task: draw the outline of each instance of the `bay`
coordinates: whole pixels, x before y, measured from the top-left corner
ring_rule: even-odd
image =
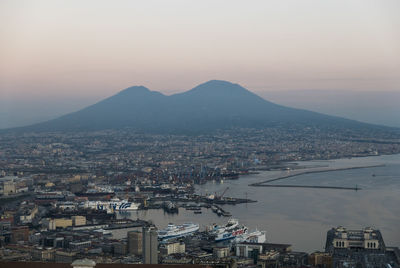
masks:
[[[196,193],[207,194],[221,193],[229,186],[225,196],[255,199],[256,203],[233,205],[224,205],[223,208],[228,211],[251,231],[256,228],[267,231],[268,242],[292,244],[294,250],[299,251],[312,252],[316,250],[324,250],[326,232],[333,227],[341,225],[350,229],[359,229],[369,226],[381,230],[386,246],[400,246],[400,155],[386,155],[380,156],[322,161],[311,161],[297,162],[298,165],[308,168],[323,167],[328,166],[334,168],[348,168],[359,166],[385,165],[384,166],[358,169],[352,169],[304,174],[273,182],[275,184],[311,185],[357,187],[363,189],[358,191],[350,190],[295,188],[253,187],[249,184],[288,174],[288,171],[263,171],[258,174],[242,176],[237,180],[226,180],[220,183],[212,182],[196,186]],[[217,216],[209,209],[202,208],[202,214],[195,214],[180,207],[178,214],[168,214],[160,210],[139,211],[130,214],[129,218],[150,220],[159,228],[164,228],[169,223],[197,222],[203,228],[213,223],[225,223],[227,218]]]

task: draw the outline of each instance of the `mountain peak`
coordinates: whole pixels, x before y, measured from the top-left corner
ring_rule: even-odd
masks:
[[[117,94],[109,98],[115,98],[113,97],[122,98],[129,98],[127,99],[136,98],[141,98],[143,97],[148,98],[154,96],[165,96],[161,93],[156,91],[152,91],[149,89],[143,86],[132,86],[121,91]]]
[[[243,88],[238,84],[232,83],[228,81],[222,80],[211,80],[201,84],[194,88],[203,88],[201,89],[208,88],[222,89],[226,89],[239,88],[237,87]]]
[[[119,92],[122,93],[136,93],[141,92],[139,93],[152,92],[149,89],[143,86],[133,86],[129,87]]]
[[[210,80],[208,81],[203,83],[198,86],[200,86],[204,85],[215,86],[235,86],[239,85],[225,80]]]
[[[202,94],[206,93],[207,95],[211,94],[214,95],[238,93],[249,93],[249,91],[244,88],[238,84],[237,84],[222,80],[210,80],[210,81],[203,83],[199,85],[187,92],[187,93],[196,94]]]

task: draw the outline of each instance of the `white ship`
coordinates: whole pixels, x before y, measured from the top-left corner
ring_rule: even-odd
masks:
[[[215,242],[219,242],[221,241],[233,239],[238,236],[243,235],[247,233],[247,227],[243,226],[239,226],[241,227],[235,227],[234,229],[228,230],[223,231],[221,230],[216,233],[215,234],[215,239],[214,237]]]
[[[243,234],[236,237],[235,240],[236,243],[244,242],[261,243],[265,243],[266,239],[266,232],[264,231],[255,230],[255,231],[248,233]]]
[[[233,229],[239,226],[239,223],[237,219],[232,218],[230,219],[229,219],[227,224],[225,225],[219,226],[221,225],[215,225],[215,224],[211,226],[211,230],[209,230],[213,233],[215,233],[223,231],[228,231]]]
[[[212,226],[212,228],[210,232],[212,237],[213,237],[216,242],[233,239],[239,236],[241,236],[247,234],[247,227],[243,226],[239,226],[239,223],[237,219],[230,218],[227,224],[221,226],[217,225]]]
[[[185,223],[181,225],[179,225],[169,224],[165,229],[158,231],[158,238],[161,239],[167,239],[172,238],[181,237],[197,232],[199,229],[199,225],[194,223]]]
[[[131,211],[138,210],[140,204],[138,203],[130,202],[127,200],[120,200],[116,198],[115,198],[108,201],[86,201],[83,206],[86,208],[89,208],[97,210],[107,210],[105,211],[110,212],[121,211],[119,212],[126,211]]]

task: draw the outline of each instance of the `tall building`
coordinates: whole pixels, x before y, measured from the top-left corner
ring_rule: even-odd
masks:
[[[142,242],[143,246],[142,250],[143,256],[143,263],[146,264],[158,264],[158,237],[157,228],[153,226],[149,226],[151,227],[143,227],[142,236]]]
[[[141,231],[136,230],[134,231],[129,231],[128,234],[128,253],[131,254],[137,255],[142,255],[142,250],[143,246],[142,242],[142,238],[143,236]]]

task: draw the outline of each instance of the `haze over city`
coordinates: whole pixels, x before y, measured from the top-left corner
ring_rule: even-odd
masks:
[[[399,118],[393,115],[400,112],[398,107],[400,76],[400,5],[398,1],[344,1],[254,1],[250,4],[239,1],[120,1],[116,4],[109,1],[4,1],[0,2],[0,106],[0,128],[19,126],[46,120],[83,108],[130,86],[141,85],[168,94],[184,91],[210,79],[220,79],[238,83],[267,99],[282,104],[373,123],[378,123],[391,126],[400,126]]]
[[[177,0],[86,0],[1,0],[0,5],[0,268],[69,268],[141,268],[143,264],[150,268],[279,268],[299,267],[322,268],[400,268],[400,104],[400,0],[277,0],[267,1],[205,0],[199,1]]]

